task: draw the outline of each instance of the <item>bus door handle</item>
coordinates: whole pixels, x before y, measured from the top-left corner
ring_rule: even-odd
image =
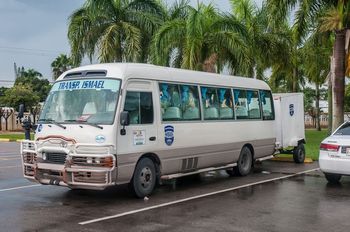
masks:
[[[151,141],[155,141],[157,139],[155,138],[157,137],[153,136],[148,139]]]

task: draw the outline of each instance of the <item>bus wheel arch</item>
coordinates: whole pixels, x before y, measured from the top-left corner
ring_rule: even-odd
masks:
[[[150,153],[146,153],[140,156],[135,167],[135,169],[138,163],[139,163],[141,159],[146,158],[148,158],[152,160],[154,164],[156,169],[156,173],[157,179],[156,185],[158,185],[160,184],[161,168],[161,162],[158,155],[154,153],[148,152]]]
[[[233,169],[234,174],[240,176],[244,176],[248,175],[251,171],[253,166],[254,154],[254,150],[252,145],[250,144],[245,144],[241,149],[239,158],[237,161],[237,167],[236,165]]]
[[[252,157],[252,160],[254,160],[255,154],[254,149],[252,144],[249,143],[245,144],[242,148],[243,150],[244,147],[248,147],[250,149]],[[252,162],[252,165],[254,165],[254,162]]]
[[[250,144],[246,144],[242,146],[239,157],[236,164],[238,164],[236,166],[231,169],[227,170],[226,171],[228,175],[233,176],[245,176],[249,174],[250,173],[254,163],[253,161],[254,159],[254,150],[252,145]]]
[[[151,154],[145,154],[140,157],[135,167],[134,171],[133,176],[129,184],[130,189],[134,195],[138,198],[142,198],[151,195],[155,188],[159,178],[159,168],[160,162],[158,157],[154,154],[150,153]]]

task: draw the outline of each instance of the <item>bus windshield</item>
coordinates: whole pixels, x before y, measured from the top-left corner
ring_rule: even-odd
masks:
[[[98,124],[112,124],[113,122],[119,94],[120,85],[120,81],[115,79],[103,79],[97,78],[95,79],[82,79],[62,81],[55,83],[52,88],[43,107],[43,109],[39,119],[39,123],[51,122],[62,123],[80,123],[82,122]]]

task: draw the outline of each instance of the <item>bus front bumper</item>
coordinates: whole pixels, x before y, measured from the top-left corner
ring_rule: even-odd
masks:
[[[113,155],[108,153],[88,154],[83,154],[75,152],[77,150],[72,149],[52,147],[42,147],[38,149],[34,141],[29,141],[27,140],[22,142],[21,147],[21,152],[23,172],[24,177],[31,181],[47,185],[55,185],[68,187],[74,189],[85,189],[102,190],[109,186],[115,185],[116,177],[116,157]],[[66,157],[63,160],[57,155],[62,155]],[[60,164],[59,161],[63,161]]]

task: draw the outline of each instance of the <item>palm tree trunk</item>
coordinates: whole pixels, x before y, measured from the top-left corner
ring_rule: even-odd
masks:
[[[209,58],[208,58],[204,61],[202,69],[203,69],[203,71],[207,72],[216,73],[216,64],[218,57],[216,53],[212,53],[214,54],[211,54]]]
[[[332,84],[333,72],[332,70],[329,75],[328,82],[328,134],[329,136],[332,132],[332,99]],[[331,61],[331,67],[333,67],[334,62],[332,61],[334,60],[332,56]],[[331,68],[331,70],[334,69],[332,68]]]
[[[292,88],[292,92],[297,92],[297,77],[298,79],[297,74],[297,68],[293,68],[293,79]]]
[[[344,102],[345,80],[345,30],[340,30],[335,32],[334,54],[334,58],[335,72],[332,89],[333,95],[333,114],[332,131],[333,131],[344,122]]]
[[[316,127],[317,131],[321,131],[320,118],[320,105],[319,107],[320,98],[319,85],[320,84],[316,83]]]

